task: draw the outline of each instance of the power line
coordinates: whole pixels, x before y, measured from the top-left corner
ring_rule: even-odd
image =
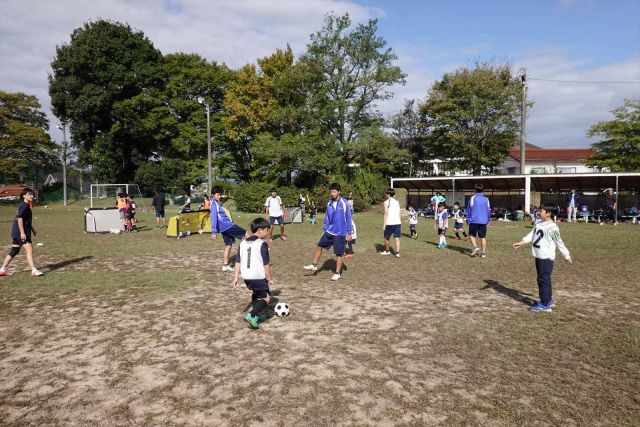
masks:
[[[640,84],[640,81],[583,81],[567,80],[547,79],[541,78],[527,77],[528,80],[532,80],[549,82],[566,83],[589,84]]]

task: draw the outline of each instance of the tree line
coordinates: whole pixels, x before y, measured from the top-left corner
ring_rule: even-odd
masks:
[[[521,83],[509,63],[477,62],[446,74],[429,88],[424,100],[406,100],[403,110],[387,119],[377,110],[377,103],[393,98],[392,87],[404,83],[406,76],[397,64],[397,56],[378,33],[377,20],[353,26],[348,15],[328,15],[321,29],[311,35],[305,51],[296,55],[288,45],[235,71],[223,63],[211,61],[193,53],[162,54],[142,32],[132,30],[127,24],[102,20],[87,23],[72,32],[70,42],[57,46],[49,77],[49,92],[54,115],[69,128],[74,165],[96,182],[138,182],[145,190],[158,189],[175,192],[207,180],[206,104],[210,107],[215,179],[246,183],[266,183],[310,189],[327,185],[329,181],[348,182],[368,200],[378,197],[374,188],[391,176],[430,174],[430,159],[447,159],[449,169],[488,173],[501,164],[519,137]],[[0,159],[3,179],[16,179],[30,173],[35,165],[43,170],[55,166],[56,148],[47,135],[48,123],[35,96],[0,92],[1,121]],[[638,169],[638,143],[630,143],[637,160],[629,162],[629,143],[620,142],[627,163],[618,163],[606,154],[622,155],[610,147],[623,137],[607,138],[610,128],[596,123],[589,135],[603,136],[607,143],[593,144],[599,155],[594,159],[611,168]],[[617,118],[638,121],[638,102],[630,101],[624,106],[630,112]]]

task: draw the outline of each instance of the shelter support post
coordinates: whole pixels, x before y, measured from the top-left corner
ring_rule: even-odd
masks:
[[[526,217],[530,211],[531,199],[531,178],[529,175],[525,176],[525,202],[523,209]]]
[[[452,198],[454,204],[456,200],[456,194],[455,177],[452,181]]]

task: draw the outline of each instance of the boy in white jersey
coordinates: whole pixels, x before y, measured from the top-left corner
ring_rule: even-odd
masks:
[[[458,202],[454,202],[453,214],[455,221],[454,227],[455,235],[456,240],[469,240],[468,234],[464,231],[464,220],[462,216],[462,211]],[[464,239],[459,236],[460,231],[464,237]]]
[[[415,239],[419,238],[416,230],[416,226],[418,222],[417,215],[417,213],[411,204],[410,206],[409,204],[407,212],[408,221],[410,229],[411,236],[410,237]]]
[[[239,277],[241,275],[248,289],[252,291],[251,311],[247,312],[243,318],[255,329],[259,329],[259,322],[266,319],[266,315],[262,312],[268,305],[270,301],[270,291],[269,286],[274,284],[270,269],[269,251],[267,243],[263,240],[267,237],[269,231],[270,225],[268,221],[262,218],[256,218],[250,225],[252,235],[245,239],[240,243],[235,262],[235,271],[233,283],[233,287],[238,287]]]
[[[551,275],[553,268],[555,257],[555,249],[558,248],[566,262],[570,265],[573,263],[569,251],[564,244],[560,236],[560,232],[557,224],[553,222],[553,218],[557,213],[557,208],[552,204],[544,204],[540,209],[540,221],[536,222],[532,231],[528,234],[520,241],[513,244],[513,248],[517,249],[526,243],[532,242],[532,253],[535,258],[535,262],[540,299],[530,306],[528,310],[535,311],[551,312],[555,302],[552,296],[552,292]]]
[[[446,249],[448,246],[446,242],[446,236],[445,234],[448,228],[448,213],[446,209],[445,203],[441,202],[438,205],[438,212],[436,217],[437,223],[437,229],[439,237],[438,249]]]
[[[392,235],[395,239],[396,257],[400,257],[401,218],[401,212],[399,202],[395,198],[395,191],[393,188],[389,188],[386,192],[387,199],[384,203],[384,220],[382,228],[384,234],[385,246],[385,250],[381,252],[381,255],[390,255],[390,239]]]

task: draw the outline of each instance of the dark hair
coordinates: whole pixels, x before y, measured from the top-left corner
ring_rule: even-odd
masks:
[[[552,215],[557,215],[557,206],[551,203],[545,203],[539,208],[544,210],[547,212]]]
[[[455,205],[460,206],[459,202],[454,202],[454,207]]]
[[[211,195],[220,194],[224,193],[223,192],[223,190],[220,186],[216,186],[212,188]]]
[[[438,205],[438,207],[444,207],[445,205],[445,203],[443,202],[439,202]]]
[[[129,197],[132,199],[134,199],[134,194],[129,194]]]
[[[482,192],[484,188],[483,184],[479,183],[478,183],[474,185],[475,192]]]
[[[336,190],[340,192],[341,191],[341,187],[340,184],[336,183],[331,183],[329,187],[330,190]]]
[[[395,195],[395,190],[392,188],[388,188],[385,194],[393,196]]]
[[[257,218],[255,218],[250,224],[250,228],[252,233],[254,233],[260,229],[270,228],[270,226],[269,221],[261,217]]]
[[[21,201],[24,201],[24,196],[28,194],[34,194],[35,196],[34,190],[28,187],[26,187],[21,190],[19,197]]]
[[[412,208],[413,208],[413,205],[412,204],[408,204],[407,209]]]
[[[277,189],[276,188],[272,188],[271,187],[270,192],[276,192],[277,194]]]

